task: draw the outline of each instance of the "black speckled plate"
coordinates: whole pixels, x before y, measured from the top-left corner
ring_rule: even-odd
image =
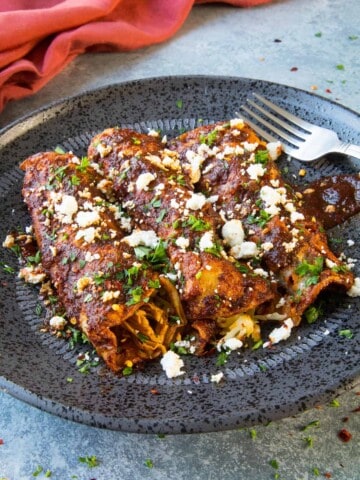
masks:
[[[327,296],[323,319],[311,325],[303,323],[290,339],[271,350],[264,349],[234,353],[225,367],[216,367],[216,357],[198,359],[185,356],[186,375],[173,380],[167,379],[158,362],[150,365],[141,372],[121,380],[100,366],[88,374],[81,374],[75,365],[79,350],[70,350],[67,343],[41,332],[42,317],[39,313],[37,291],[4,271],[3,264],[17,268],[17,262],[11,252],[1,248],[0,333],[0,386],[16,397],[42,409],[68,419],[100,427],[134,432],[169,433],[214,431],[261,423],[293,414],[328,398],[358,375],[360,370],[360,347],[359,298]],[[92,135],[106,127],[117,125],[146,131],[150,128],[160,129],[171,137],[186,129],[192,129],[201,121],[207,123],[233,117],[236,110],[251,92],[258,92],[295,113],[319,125],[334,129],[344,141],[360,144],[360,118],[356,113],[315,95],[286,86],[248,79],[195,76],[147,79],[105,87],[49,106],[11,125],[0,133],[0,182],[1,242],[10,230],[31,223],[21,198],[22,174],[18,167],[21,160],[34,153],[60,145],[82,155]],[[334,155],[306,165],[307,180],[338,173],[359,171],[359,161]],[[338,248],[352,258],[359,257],[359,218],[354,219],[331,232]],[[283,158],[292,182],[301,165]],[[211,382],[211,375],[223,371],[226,380],[218,384]],[[352,338],[340,335],[340,330],[351,330]],[[356,243],[352,246],[347,245],[349,239]]]

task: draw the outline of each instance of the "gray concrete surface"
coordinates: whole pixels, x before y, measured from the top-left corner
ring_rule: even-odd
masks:
[[[58,480],[134,480],[138,479],[211,480],[271,480],[306,480],[330,478],[334,480],[360,480],[360,413],[355,411],[360,405],[360,383],[356,382],[345,391],[340,392],[337,401],[269,425],[217,433],[159,437],[102,430],[70,422],[40,411],[13,398],[5,392],[0,392],[0,479],[27,480],[34,479],[39,466],[44,470],[36,477]],[[33,110],[57,99],[116,82],[155,76],[185,74],[214,74],[258,78],[297,87],[331,99],[356,111],[360,110],[360,27],[360,0],[282,0],[254,9],[237,9],[223,5],[199,6],[194,8],[181,30],[169,42],[128,53],[90,54],[79,57],[36,95],[8,105],[0,115],[1,128]],[[78,459],[90,455],[97,456],[100,465],[90,468]],[[339,439],[338,432],[344,427],[352,433],[352,439],[346,444]],[[278,469],[271,465],[273,459],[278,462]],[[302,429],[315,421],[317,425]]]

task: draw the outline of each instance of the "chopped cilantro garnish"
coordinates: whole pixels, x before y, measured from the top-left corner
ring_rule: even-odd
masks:
[[[149,458],[148,457],[145,461],[145,466],[149,468],[153,468],[154,466],[153,461]]]
[[[43,467],[40,465],[38,465],[32,474],[33,477],[37,477],[41,473],[43,472]]]
[[[155,279],[153,280],[149,280],[148,282],[148,286],[151,288],[159,289],[161,286],[159,279]]]
[[[176,104],[177,108],[181,109],[183,106],[183,100],[179,99],[176,101]]]
[[[149,339],[149,337],[141,332],[138,332],[137,334],[137,338],[139,339],[141,343],[144,343],[148,341]]]
[[[258,214],[259,215],[249,215],[247,218],[247,222],[250,224],[254,224],[259,225],[262,229],[271,218],[271,214],[262,209],[261,209]]]
[[[76,175],[72,175],[70,179],[70,184],[74,186],[76,186],[80,184],[80,178],[77,176]]]
[[[86,156],[82,157],[80,163],[76,168],[78,171],[83,172],[85,171],[90,164],[89,160]]]
[[[66,153],[64,149],[60,146],[56,146],[56,149],[55,147],[54,152],[60,154],[64,154]]]
[[[252,428],[250,429],[249,430],[250,437],[254,440],[257,438],[257,433],[256,429]]]
[[[210,229],[211,227],[210,223],[203,220],[194,216],[195,215],[189,215],[189,216],[186,221],[185,220],[182,224],[183,227],[189,227],[194,231],[206,231]]]
[[[161,209],[163,210],[160,210],[158,217],[156,219],[156,223],[161,223],[166,215],[167,214],[167,210],[165,209]]]
[[[269,154],[267,150],[258,150],[255,154],[255,163],[258,163],[265,164],[268,162],[269,158]]]
[[[269,464],[272,468],[277,469],[279,468],[279,462],[275,459],[271,459],[269,462]]]
[[[97,466],[100,464],[96,456],[94,455],[90,455],[92,456],[78,457],[79,462],[82,463],[86,464],[89,468],[92,468]]]
[[[307,436],[303,438],[306,443],[307,447],[312,448],[314,443],[313,437],[311,436]]]
[[[214,144],[217,138],[218,132],[216,129],[212,130],[212,131],[205,135],[200,135],[200,143],[208,145],[210,148]]]
[[[34,256],[28,256],[27,259],[28,263],[31,264],[39,264],[41,261],[41,253],[39,249]]]
[[[217,257],[221,258],[222,247],[219,243],[215,242],[213,246],[208,248],[205,248],[204,250],[205,252],[210,253]]]
[[[344,329],[339,331],[339,336],[344,337],[348,339],[352,339],[354,335],[352,331],[349,329]]]
[[[321,306],[311,305],[313,306],[308,307],[304,313],[305,318],[308,323],[311,324],[315,322],[322,314],[323,313],[322,310]]]
[[[151,265],[155,269],[163,268],[168,265],[169,261],[166,250],[167,244],[161,240],[154,248],[143,246],[139,246],[134,248],[135,254],[137,258],[145,263],[146,262]]]
[[[259,340],[252,346],[252,350],[256,350],[260,348],[263,344],[263,340],[261,339]]]
[[[303,261],[295,268],[295,273],[302,277],[305,276],[307,277],[305,281],[306,286],[312,285],[318,283],[320,274],[323,270],[324,260],[322,257],[317,257],[312,265],[305,260]]]
[[[140,302],[142,297],[143,291],[142,287],[140,286],[138,286],[134,288],[129,290],[128,293],[130,296],[130,298],[126,303],[127,306],[130,306]]]
[[[37,303],[35,309],[35,313],[37,316],[41,316],[42,312],[42,305],[39,303]]]
[[[0,262],[0,265],[3,271],[6,273],[12,274],[16,272],[16,270],[12,267],[8,265],[3,262]]]
[[[82,345],[90,343],[86,335],[82,332],[76,328],[72,327],[68,327],[66,331],[71,335],[69,339],[69,344],[72,349],[77,345]]]
[[[222,351],[218,354],[216,362],[216,366],[222,366],[226,364],[227,363],[230,352],[226,350]]]
[[[127,366],[122,370],[122,374],[125,376],[128,376],[132,374],[133,372],[133,368],[131,366]]]
[[[305,431],[311,428],[317,427],[315,428],[319,427],[320,423],[320,421],[319,420],[315,420],[310,422],[309,423],[300,429],[303,431]]]

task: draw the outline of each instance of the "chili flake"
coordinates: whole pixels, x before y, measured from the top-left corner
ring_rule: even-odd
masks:
[[[338,436],[342,441],[346,443],[350,441],[352,439],[352,435],[348,430],[344,428],[338,432]]]

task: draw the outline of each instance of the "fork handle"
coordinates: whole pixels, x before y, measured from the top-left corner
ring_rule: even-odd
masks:
[[[337,151],[344,154],[360,159],[360,146],[359,146],[352,144],[347,143],[343,143],[338,147]]]

